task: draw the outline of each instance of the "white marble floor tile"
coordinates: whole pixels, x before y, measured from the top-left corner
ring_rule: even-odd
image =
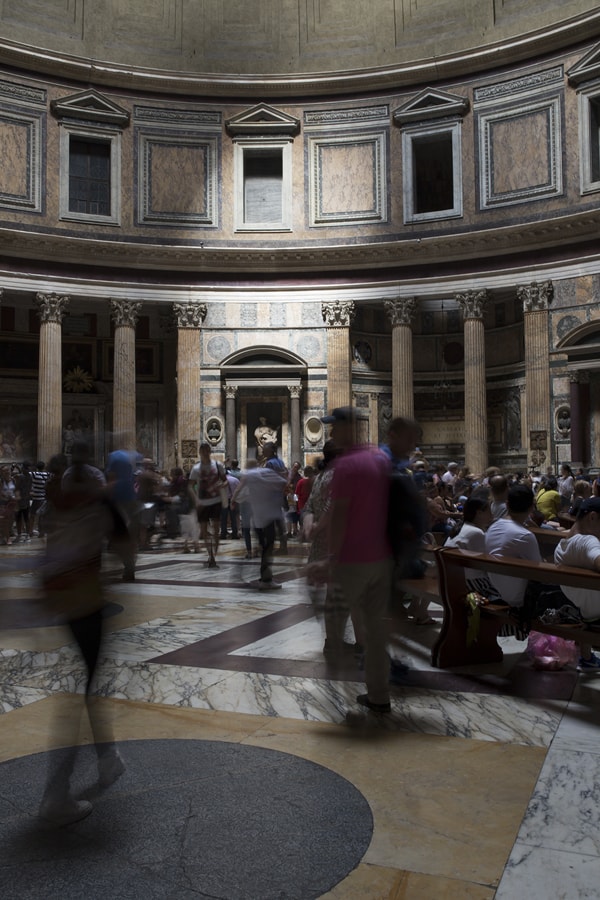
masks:
[[[0,713],[5,713],[38,701],[45,698],[50,695],[50,691],[40,690],[18,685],[4,685],[0,694]]]
[[[572,750],[600,754],[600,694],[591,695],[587,694],[586,702],[569,702],[558,728],[556,735],[552,744],[552,749],[564,752]]]
[[[599,857],[531,847],[516,842],[495,895],[495,900],[566,900],[597,900],[600,895],[600,861]]]
[[[106,659],[99,667],[94,686],[94,692],[102,696],[118,699],[134,700],[182,707],[211,708],[207,695],[210,687],[226,679],[231,674],[221,670],[139,663],[135,664],[122,663],[118,664]]]
[[[581,854],[600,856],[600,755],[559,749],[553,747],[548,754],[529,804],[518,835],[520,843],[556,851],[561,850]]]
[[[313,617],[305,621],[281,630],[260,640],[231,652],[231,655],[248,656],[252,657],[303,660],[323,660],[322,652],[324,637],[323,625]],[[346,633],[346,639],[351,642],[355,639],[350,625]]]

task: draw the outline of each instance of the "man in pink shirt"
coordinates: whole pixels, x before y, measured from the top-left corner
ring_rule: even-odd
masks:
[[[358,444],[356,429],[356,413],[352,407],[335,409],[321,421],[331,425],[331,438],[340,454],[335,461],[331,490],[332,503],[329,530],[329,557],[332,580],[339,585],[354,618],[361,622],[365,647],[365,679],[368,693],[357,696],[357,703],[377,713],[390,712],[389,678],[390,664],[386,648],[387,632],[384,622],[391,592],[392,554],[387,535],[387,517],[391,470],[387,457],[378,449]]]

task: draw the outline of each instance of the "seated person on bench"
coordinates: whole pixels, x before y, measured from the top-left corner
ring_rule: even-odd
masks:
[[[577,514],[577,518],[569,537],[562,538],[555,550],[554,559],[556,564],[600,571],[600,497],[591,497],[582,501]],[[585,621],[592,622],[600,619],[600,592],[592,589],[565,586],[561,586],[563,592],[579,610]],[[600,658],[592,652],[590,645],[581,645],[581,657],[578,668],[582,670],[593,669],[600,669]]]
[[[524,484],[515,484],[509,490],[507,500],[508,517],[498,519],[490,525],[485,536],[485,551],[490,555],[498,557],[508,557],[538,562],[543,561],[535,535],[525,525],[534,506],[534,496],[532,490]],[[513,607],[522,607],[528,583],[527,579],[489,573],[490,581],[507,604]]]
[[[476,493],[464,502],[463,512],[464,522],[458,534],[446,540],[444,547],[459,549],[479,553],[486,553],[485,533],[493,521],[493,516],[490,501],[484,493]],[[465,577],[468,589],[479,593],[494,603],[502,601],[499,594],[490,582],[489,576],[482,572],[474,569],[465,569]]]

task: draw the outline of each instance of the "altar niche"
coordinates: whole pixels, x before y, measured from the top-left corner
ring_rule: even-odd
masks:
[[[261,465],[263,459],[262,447],[266,441],[273,441],[277,447],[277,454],[281,455],[283,423],[284,419],[283,402],[248,401],[246,405],[246,459],[255,460]]]

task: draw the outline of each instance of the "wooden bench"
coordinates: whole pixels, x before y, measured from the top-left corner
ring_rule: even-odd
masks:
[[[498,632],[502,624],[514,621],[507,614],[488,611],[481,606],[480,626],[477,640],[467,645],[468,609],[465,599],[468,590],[465,578],[465,569],[473,569],[483,572],[516,577],[548,584],[558,584],[600,591],[600,574],[589,570],[569,567],[558,567],[553,563],[535,563],[518,559],[496,557],[448,548],[441,548],[436,551],[441,601],[444,611],[443,624],[438,638],[432,650],[432,665],[439,668],[500,662],[504,654],[497,640]],[[569,628],[563,625],[546,625],[537,621],[532,624],[532,629],[548,634],[552,634],[581,643],[600,645],[600,628],[590,626]]]

